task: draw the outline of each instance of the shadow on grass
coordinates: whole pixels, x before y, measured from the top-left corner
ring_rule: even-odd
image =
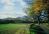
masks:
[[[30,34],[46,34],[44,30],[39,26],[37,25],[31,24],[30,27]]]

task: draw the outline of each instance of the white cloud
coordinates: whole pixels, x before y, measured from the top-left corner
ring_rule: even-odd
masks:
[[[4,9],[3,7],[1,11],[0,9],[0,18],[4,18],[11,17],[15,18],[15,17],[27,15],[23,12],[24,10],[22,9],[26,7],[26,3],[24,2],[22,1],[24,0],[14,0],[16,1],[12,0],[14,1],[10,0],[2,0],[1,4],[2,3],[4,3]],[[17,3],[14,3],[15,2]]]

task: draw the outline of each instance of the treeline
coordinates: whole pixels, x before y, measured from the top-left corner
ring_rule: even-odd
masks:
[[[34,21],[34,22],[33,21],[25,20],[19,20],[15,19],[17,20],[0,20],[0,24],[6,24],[13,23],[38,23],[38,21]],[[40,21],[40,23],[48,23],[48,21]]]
[[[0,19],[0,24],[4,24],[15,23],[49,23],[49,21],[47,20],[43,20],[45,21],[41,20],[38,20],[37,17],[34,17],[34,19],[30,17],[26,16],[22,17],[14,18],[12,18]]]
[[[13,23],[15,22],[12,20],[0,20],[0,24],[4,24]]]
[[[9,20],[8,19],[6,20],[1,19],[0,22],[0,24],[4,24],[15,23],[32,23],[32,21],[26,20],[25,19],[21,20],[21,19]]]

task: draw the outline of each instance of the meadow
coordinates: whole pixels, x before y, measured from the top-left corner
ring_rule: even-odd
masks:
[[[9,23],[11,24],[0,24],[0,34],[30,34],[30,30],[31,29],[29,29],[31,24],[25,24],[27,23],[22,24],[24,23],[13,24]],[[47,33],[49,34],[49,26],[48,28],[47,24],[40,24],[40,28],[42,28],[44,30],[43,33]],[[38,27],[35,25],[34,24],[31,28],[35,29],[33,30],[31,30],[31,32],[32,34],[37,34],[39,27]],[[35,31],[37,32],[35,33],[34,31]],[[36,30],[37,28],[37,31]],[[44,32],[44,31],[45,31],[46,32]]]
[[[29,34],[29,24],[0,24],[0,34]]]

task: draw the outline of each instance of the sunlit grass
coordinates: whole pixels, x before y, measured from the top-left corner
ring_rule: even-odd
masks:
[[[0,24],[0,34],[29,34],[29,25],[27,24]]]

